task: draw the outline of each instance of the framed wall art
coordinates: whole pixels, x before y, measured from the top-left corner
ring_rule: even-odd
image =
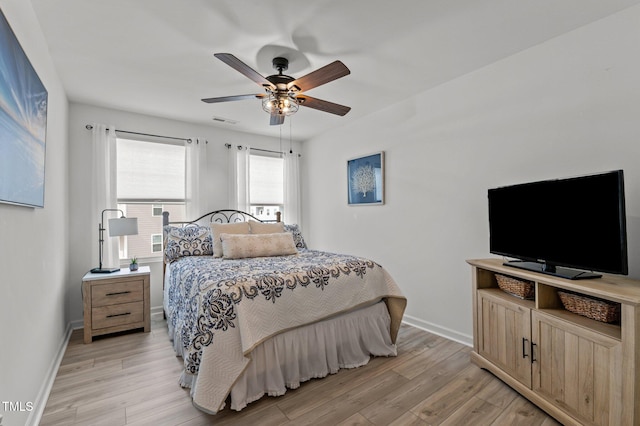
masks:
[[[22,48],[2,11],[0,11],[0,202],[33,207],[44,207],[45,165],[45,149],[48,93]]]
[[[384,152],[379,152],[373,154],[348,160],[347,162],[348,192],[348,203],[351,205],[380,205],[384,203]]]

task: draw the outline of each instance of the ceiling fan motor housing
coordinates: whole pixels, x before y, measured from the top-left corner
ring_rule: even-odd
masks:
[[[277,70],[279,74],[270,75],[265,78],[275,86],[276,90],[274,90],[267,88],[268,92],[284,94],[290,91],[287,84],[294,80],[294,78],[290,76],[283,74],[283,71],[287,71],[289,60],[283,57],[277,57],[272,60],[273,67]]]
[[[280,74],[288,69],[288,64],[289,62],[287,58],[281,57],[277,57],[272,60],[272,62],[273,68],[277,70]]]
[[[273,115],[284,116],[293,115],[298,109],[298,103],[293,92],[288,88],[288,84],[295,79],[282,73],[288,69],[288,59],[281,57],[275,57],[272,61],[272,65],[278,72],[278,74],[267,76],[266,79],[275,86],[275,90],[271,87],[264,86],[269,96],[263,99],[263,109]]]

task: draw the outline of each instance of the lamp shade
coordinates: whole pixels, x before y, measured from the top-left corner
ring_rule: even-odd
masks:
[[[137,218],[123,218],[119,218],[109,219],[109,235],[113,237],[113,236],[117,236],[134,235],[138,234],[138,225]]]

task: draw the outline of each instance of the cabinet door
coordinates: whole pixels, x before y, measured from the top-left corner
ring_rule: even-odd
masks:
[[[487,290],[479,290],[477,301],[478,305],[477,314],[479,346],[478,353],[527,386],[531,388],[531,363],[530,359],[531,325],[531,310],[507,299],[512,296],[495,294]]]
[[[620,341],[540,311],[533,311],[532,316],[532,333],[535,344],[533,356],[533,390],[540,394],[586,424],[603,425],[621,425],[620,391],[622,358],[621,353],[622,345]]]

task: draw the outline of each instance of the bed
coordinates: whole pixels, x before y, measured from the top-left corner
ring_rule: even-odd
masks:
[[[167,212],[162,213],[165,251],[164,308],[170,338],[177,355],[183,358],[184,368],[179,381],[181,386],[190,388],[193,405],[212,415],[223,409],[228,401],[232,410],[240,410],[265,395],[278,396],[312,378],[322,378],[343,368],[354,368],[367,364],[371,356],[395,356],[397,334],[406,304],[406,299],[388,272],[374,261],[359,257],[308,249],[297,225],[286,225],[278,220],[269,224],[238,210],[217,210],[190,222],[171,222]]]

